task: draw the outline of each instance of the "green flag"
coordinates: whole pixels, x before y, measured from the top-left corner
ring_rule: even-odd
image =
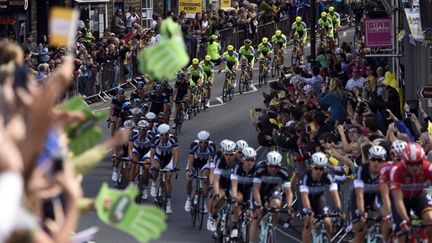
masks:
[[[134,200],[139,193],[137,186],[130,186],[124,190],[110,189],[106,183],[104,183],[101,188],[96,199],[95,205],[98,216],[104,223],[122,231],[136,238],[140,242],[146,242],[157,239],[166,228],[165,220],[166,216],[161,210],[153,206],[137,205]]]

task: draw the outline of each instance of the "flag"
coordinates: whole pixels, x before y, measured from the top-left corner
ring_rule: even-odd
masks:
[[[50,35],[49,40],[51,46],[58,47],[71,47],[75,42],[75,38],[78,26],[79,12],[78,10],[70,8],[58,7],[54,7],[50,9],[49,30]]]

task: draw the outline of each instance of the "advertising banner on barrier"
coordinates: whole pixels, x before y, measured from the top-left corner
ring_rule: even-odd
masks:
[[[370,47],[374,48],[379,47],[392,47],[392,40],[391,36],[392,32],[392,18],[379,18],[375,19],[367,18],[365,21],[365,36],[366,44],[365,42],[366,47]]]
[[[203,1],[201,0],[179,0],[179,5],[178,10],[180,15],[181,10],[182,12],[183,10],[186,14],[186,17],[190,18],[194,18],[196,13],[202,13],[203,7]]]

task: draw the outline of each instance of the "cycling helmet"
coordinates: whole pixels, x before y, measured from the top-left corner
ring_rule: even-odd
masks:
[[[377,145],[373,145],[368,151],[368,157],[371,158],[376,158],[384,160],[386,159],[387,153],[385,149],[381,146]]]
[[[145,116],[146,120],[149,121],[153,121],[156,117],[155,113],[151,112],[148,112]]]
[[[244,45],[251,45],[252,41],[250,39],[246,39],[245,41],[244,39]]]
[[[168,133],[170,128],[169,125],[165,124],[162,124],[158,126],[158,130],[157,128],[159,134],[166,134]]]
[[[209,140],[210,136],[210,133],[208,131],[204,130],[200,131],[197,135],[198,140],[203,141]]]
[[[154,88],[155,91],[157,92],[162,91],[162,86],[160,84],[156,84]]]
[[[267,37],[263,37],[262,39],[262,43],[266,44],[267,42],[268,44],[268,38]]]
[[[140,129],[148,129],[150,125],[149,124],[146,120],[140,120],[137,125]]]
[[[177,78],[180,80],[185,79],[183,78],[187,75],[183,72],[179,72],[177,75]]]
[[[248,147],[247,147],[242,150],[242,156],[246,159],[255,159],[257,154],[254,148]]]
[[[205,56],[205,61],[211,61],[211,57],[208,55]]]
[[[227,49],[229,52],[234,51],[234,46],[232,45],[228,45]]]
[[[132,120],[127,120],[123,123],[123,127],[127,129],[129,129],[133,127],[134,127],[135,124],[134,123]]]
[[[128,110],[132,108],[132,103],[129,101],[125,101],[127,102],[124,102],[122,106],[122,110]]]
[[[165,115],[164,112],[159,112],[157,116],[158,119],[160,119],[164,118]]]
[[[321,152],[317,152],[312,155],[313,166],[319,167],[323,167],[327,166],[328,162],[328,158],[327,158],[326,154],[325,154]]]
[[[142,113],[146,113],[148,110],[148,105],[144,103],[140,105],[140,107],[142,111]]]
[[[142,113],[142,110],[139,108],[133,108],[131,111],[132,114],[134,115],[138,115]]]
[[[242,150],[245,148],[249,147],[247,142],[244,140],[238,140],[236,143],[237,149],[241,151]]]
[[[116,94],[119,95],[124,95],[125,93],[124,89],[120,87],[118,87],[117,90]]]
[[[281,30],[276,30],[275,33],[276,36],[281,36],[282,32]]]
[[[396,140],[392,143],[391,152],[393,156],[401,156],[404,150],[408,143],[402,140]]]
[[[236,145],[233,141],[229,140],[223,140],[221,143],[222,151],[225,153],[234,153],[235,151]]]
[[[144,82],[140,81],[138,82],[137,83],[137,88],[140,89],[144,88],[145,85]]]
[[[322,12],[321,15],[321,17],[325,18],[327,15],[327,13],[326,12]]]
[[[423,161],[425,156],[425,152],[421,145],[417,143],[411,142],[409,143],[408,143],[402,153],[402,159],[407,163],[414,163],[418,162]]]
[[[213,35],[215,34],[211,35],[211,40],[217,40],[218,39],[217,35]]]
[[[282,156],[279,152],[275,151],[272,151],[267,154],[267,165],[272,166],[280,166],[282,161]]]
[[[334,7],[332,6],[330,7],[329,8],[329,12],[334,12]]]
[[[300,23],[302,20],[303,19],[299,16],[298,15],[295,19],[295,22]]]
[[[199,59],[195,58],[192,59],[192,64],[194,65],[198,65],[199,63]]]

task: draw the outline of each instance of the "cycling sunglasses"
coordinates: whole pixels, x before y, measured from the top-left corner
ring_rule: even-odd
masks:
[[[325,170],[325,167],[312,167],[316,170],[323,171]]]
[[[371,161],[377,162],[381,163],[379,162],[384,162],[384,160],[380,158],[370,158]]]

